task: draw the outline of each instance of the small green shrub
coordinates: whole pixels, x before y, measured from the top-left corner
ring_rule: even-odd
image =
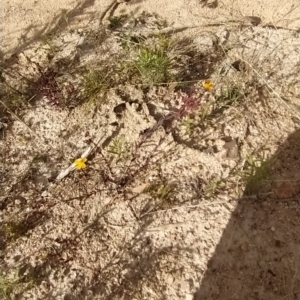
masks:
[[[211,115],[214,116],[221,114],[228,108],[232,106],[237,106],[242,99],[244,99],[244,94],[241,87],[236,85],[232,86],[228,87],[224,90],[225,89],[221,90],[221,94],[220,95],[216,97],[216,103]]]
[[[175,188],[173,185],[166,182],[160,181],[162,182],[155,182],[150,184],[144,191],[144,193],[146,193],[150,195],[157,201],[157,204],[160,208],[165,209],[170,208],[172,205],[172,200],[175,193]]]
[[[89,70],[87,74],[85,75],[84,80],[84,98],[85,96],[87,102],[90,103],[97,103],[99,99],[98,98],[100,94],[105,94],[109,88],[110,87],[108,74],[107,71],[101,70]]]
[[[113,154],[116,158],[116,163],[129,157],[130,154],[128,145],[126,143],[124,139],[124,136],[121,136],[121,137],[114,139],[110,145],[109,146],[107,152]]]
[[[266,180],[270,178],[272,173],[272,167],[275,161],[275,158],[268,159],[260,158],[256,158],[252,155],[249,155],[246,159],[245,164],[243,170],[239,174],[244,182],[246,186],[245,193],[247,195],[252,195],[256,194],[263,193],[267,187]]]
[[[223,181],[218,177],[215,177],[209,181],[209,183],[205,189],[204,193],[204,197],[205,199],[209,199],[214,196],[215,196],[218,191],[225,186],[224,185]]]
[[[19,279],[17,276],[11,279],[8,278],[1,274],[0,277],[0,294],[3,298],[0,299],[10,300],[11,298],[11,296],[10,296],[13,291],[19,284]]]

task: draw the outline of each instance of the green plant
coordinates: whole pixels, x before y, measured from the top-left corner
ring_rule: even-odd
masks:
[[[216,105],[211,114],[211,115],[215,116],[222,113],[227,108],[231,106],[236,106],[239,102],[241,100],[244,98],[244,94],[241,87],[237,85],[232,85],[234,86],[228,87],[224,90],[224,89],[221,90],[221,94],[220,95],[216,97]]]
[[[143,42],[145,40],[141,38],[141,37],[128,34],[125,34],[120,38],[119,43],[121,47],[125,52],[125,54],[128,54],[129,51],[138,46],[138,44]]]
[[[163,181],[161,182],[155,182],[150,184],[144,191],[144,192],[149,194],[152,197],[157,200],[158,200],[158,203],[161,208],[167,208],[171,206],[172,195],[173,196],[175,192],[175,189],[173,185]]]
[[[195,122],[194,119],[189,116],[188,116],[184,118],[182,122],[183,126],[185,126],[185,130],[187,135],[190,137],[192,134],[195,126]]]
[[[174,61],[172,58],[171,51],[172,41],[168,38],[164,36],[161,36],[150,39],[146,39],[138,36],[125,35],[120,39],[122,47],[124,51],[124,56],[128,58],[121,63],[121,70],[123,74],[124,80],[132,79],[137,83],[142,82],[143,84],[150,85],[163,82],[169,82],[175,79],[174,75],[172,72],[174,65]]]
[[[109,76],[107,71],[101,70],[89,70],[87,74],[85,75],[84,80],[84,91],[85,99],[86,97],[88,103],[93,103],[97,102],[98,96],[101,94],[105,94],[107,91],[109,87]]]
[[[135,84],[141,83],[145,85],[154,85],[159,83],[161,84],[176,83],[176,86],[188,87],[193,76],[191,70],[193,66],[201,62],[199,52],[195,46],[190,40],[182,39],[174,39],[165,34],[153,35],[150,37],[145,37],[127,34],[120,37],[120,44],[124,51],[124,55],[125,59],[120,63],[123,80]]]
[[[17,276],[13,277],[15,278],[10,279],[6,277],[1,274],[0,277],[0,294],[3,298],[4,299],[8,300],[11,299],[11,296],[10,296],[12,292],[19,284],[19,277]]]
[[[160,47],[156,47],[154,50],[149,47],[142,47],[138,53],[138,57],[137,61],[135,65],[141,76],[144,83],[152,85],[153,84],[167,81],[170,76],[170,72],[171,62],[167,54],[164,49]]]
[[[262,192],[266,185],[265,181],[271,176],[272,167],[274,163],[274,158],[267,159],[263,158],[256,158],[252,155],[250,155],[245,159],[245,164],[243,170],[239,174],[245,183],[246,187],[245,194],[256,194]]]
[[[49,160],[49,156],[46,154],[39,154],[34,157],[32,162],[33,164],[42,162],[45,163]]]
[[[199,119],[200,123],[204,122],[209,119],[210,115],[211,115],[212,107],[211,103],[203,103],[205,104],[201,104],[200,108],[197,114],[197,115]]]
[[[124,136],[121,136],[121,137],[114,139],[112,143],[109,146],[107,151],[115,156],[116,156],[116,163],[117,163],[122,160],[128,158],[130,153],[129,152],[129,148],[124,139]]]
[[[224,183],[223,182],[219,177],[216,177],[209,181],[209,183],[204,192],[204,198],[208,199],[214,196],[220,189],[224,187]]]
[[[228,87],[225,91],[223,90],[221,91],[221,95],[216,98],[216,101],[225,105],[229,106],[237,104],[237,102],[243,98],[244,96],[244,95],[240,86],[236,85],[232,85],[234,86]]]
[[[108,18],[109,22],[110,22],[108,26],[109,28],[113,30],[118,28],[121,27],[128,18],[128,15],[124,14],[117,16],[112,16]]]
[[[50,57],[54,57],[55,53],[59,50],[58,49],[54,42],[54,37],[56,37],[52,34],[47,34],[42,37],[43,42],[49,47],[50,53],[51,51]]]
[[[3,70],[1,64],[0,66],[0,96],[1,106],[3,107],[3,111],[8,110],[14,111],[18,110],[22,110],[22,108],[27,107],[28,103],[32,98],[29,101],[26,97],[28,96],[26,92],[22,89],[20,91],[20,85],[19,87],[15,87],[11,84],[9,79],[11,75],[11,73],[6,71],[4,68]],[[0,113],[3,112],[1,108]]]
[[[63,10],[62,13],[61,17],[61,21],[64,21],[67,26],[69,27],[70,26],[68,14],[66,10]]]
[[[17,111],[21,110],[27,106],[27,101],[24,95],[19,94],[13,91],[7,91],[7,93],[2,99],[4,100],[0,102],[4,108],[4,109],[8,109],[14,112]]]
[[[18,292],[18,293],[23,292],[27,289],[39,283],[40,278],[36,274],[30,273],[24,276],[20,276],[19,271],[17,271],[13,274],[12,278],[8,278],[8,277],[1,274],[0,277],[0,294],[3,298],[4,299],[8,300],[12,299],[11,296],[12,292],[16,290],[17,288]]]
[[[18,239],[20,237],[24,235],[27,231],[27,229],[25,225],[24,227],[24,222],[12,221],[4,225],[4,232],[5,238],[9,240],[10,241],[14,241]]]

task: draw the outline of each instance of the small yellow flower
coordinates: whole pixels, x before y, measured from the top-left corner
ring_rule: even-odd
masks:
[[[203,85],[204,88],[210,91],[212,91],[214,87],[212,82],[209,80],[208,80],[204,82]]]
[[[85,163],[87,160],[87,158],[78,158],[80,159],[76,159],[74,163],[76,164],[76,168],[79,170],[86,168],[86,164]]]

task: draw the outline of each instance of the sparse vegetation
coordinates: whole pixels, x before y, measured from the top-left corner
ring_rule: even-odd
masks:
[[[122,66],[123,75],[128,81],[128,79],[134,83],[142,83],[150,86],[157,83],[162,83],[171,81],[175,79],[175,77],[172,73],[173,63],[169,55],[169,47],[168,40],[164,38],[153,39],[152,44],[149,40],[136,37],[127,36],[125,35],[121,40],[121,44],[128,58],[121,64]]]
[[[55,35],[53,34],[46,34],[46,35],[42,37],[42,39],[47,46],[49,47],[50,53],[48,55],[49,60],[51,60],[55,55],[57,51],[59,51],[58,47],[56,46],[54,41]]]
[[[138,58],[137,57],[136,67],[142,78],[143,83],[149,84],[151,85],[155,83],[164,82],[168,81],[168,78],[170,78],[170,70],[171,64],[170,60],[167,55],[165,49],[161,48],[152,49],[146,47],[139,49]]]
[[[166,209],[171,207],[176,203],[171,203],[175,201],[174,200],[175,189],[174,184],[172,184],[162,181],[158,181],[150,184],[144,191],[144,193],[147,193],[153,197],[153,201],[157,201],[157,207],[161,208],[162,209]]]
[[[177,82],[177,86],[182,88],[188,86],[188,83],[183,82],[192,78],[190,73],[188,70],[191,65],[199,63],[201,58],[200,58],[195,46],[189,41],[177,39],[164,35],[160,35],[148,38],[144,38],[139,36],[123,35],[120,40],[122,48],[124,49],[124,55],[128,58],[121,63],[121,68],[123,75],[123,81],[127,80],[135,84],[142,83],[143,85],[150,86],[158,84],[165,84]]]
[[[211,113],[212,116],[214,117],[223,113],[226,109],[230,107],[234,107],[238,105],[240,101],[244,98],[244,95],[240,86],[236,85],[233,85],[226,88],[227,89],[222,89],[219,96],[216,97],[216,104]]]
[[[1,274],[0,275],[0,294],[3,298],[0,299],[8,300],[15,299],[10,296],[17,291],[19,295],[20,294],[31,287],[37,284],[38,280],[37,276],[34,274],[30,274],[22,276],[18,275],[19,271],[17,271],[13,274],[14,275],[9,277],[5,275]]]
[[[109,24],[109,26],[108,27],[113,30],[115,30],[122,26],[127,19],[128,19],[128,15],[124,14],[117,16],[112,16],[108,18]]]
[[[195,122],[192,118],[188,116],[188,117],[185,118],[182,123],[185,127],[186,133],[189,136],[191,136],[193,132],[195,126]]]
[[[240,173],[241,178],[243,179],[246,186],[245,194],[250,195],[254,195],[254,194],[258,195],[263,192],[267,190],[268,186],[266,181],[271,177],[272,173],[272,165],[275,163],[274,158],[259,158],[252,155],[247,156],[243,170]]]
[[[26,227],[22,222],[12,221],[5,225],[4,224],[4,229],[5,239],[7,239],[9,241],[14,241],[25,234],[27,230]]]
[[[101,103],[101,96],[103,97],[109,88],[110,87],[109,82],[109,74],[104,70],[89,70],[85,76],[84,81],[84,96],[87,100],[88,103],[94,103],[98,104]]]
[[[224,182],[222,182],[221,178],[217,177],[211,179],[208,184],[204,191],[204,198],[210,200],[215,196],[218,191],[224,187]]]
[[[17,277],[10,279],[6,277],[1,274],[0,277],[0,294],[3,298],[5,300],[10,300],[11,298],[10,296],[12,292],[19,284],[19,278]]]
[[[179,30],[176,39],[154,15],[143,14],[137,17],[125,15],[111,16],[96,29],[79,32],[71,57],[55,57],[62,49],[57,49],[49,36],[45,36],[47,62],[39,62],[38,53],[22,52],[21,59],[17,56],[7,72],[1,71],[1,111],[1,117],[8,111],[17,120],[2,137],[4,148],[1,188],[6,192],[0,202],[3,213],[3,269],[10,274],[13,269],[22,269],[15,278],[4,275],[0,275],[0,291],[5,299],[28,298],[37,290],[42,297],[61,297],[68,299],[87,297],[117,299],[165,299],[174,297],[164,291],[182,281],[177,297],[191,298],[189,288],[199,274],[198,251],[201,264],[204,257],[220,237],[220,232],[231,222],[225,208],[231,213],[234,205],[241,205],[235,198],[241,181],[244,194],[259,194],[269,187],[265,182],[271,178],[274,160],[254,154],[247,156],[240,172],[234,172],[242,165],[238,158],[256,145],[267,143],[268,134],[273,134],[269,128],[281,127],[280,138],[290,130],[292,121],[287,125],[283,124],[284,112],[277,113],[278,120],[264,120],[265,107],[247,99],[259,95],[258,87],[252,81],[242,82],[218,73],[218,64],[223,54],[230,61],[229,49],[219,51],[222,45],[207,46],[203,52],[200,45],[206,38],[200,29],[197,38],[182,38]],[[219,236],[212,241],[209,229],[214,230],[209,223],[211,215],[221,212],[221,217],[214,215]],[[72,15],[65,11],[59,20],[71,31]],[[69,169],[71,163],[71,170],[62,180],[57,177],[58,173]],[[191,277],[183,281],[182,270]],[[247,75],[244,69],[236,68],[231,72],[243,72]],[[234,147],[235,155],[226,155]],[[34,137],[25,135],[27,129]],[[272,143],[270,153],[276,152]],[[272,279],[281,277],[273,275],[270,267]],[[231,256],[231,250],[223,252]],[[120,3],[115,1],[114,10]],[[171,275],[165,280],[164,273]],[[240,224],[234,224],[235,231]],[[168,259],[175,254],[176,259]],[[37,286],[26,294],[32,286]]]
[[[1,103],[3,113],[5,110],[6,112],[13,111],[21,111],[28,106],[28,101],[25,96],[22,95],[13,91],[6,91],[8,92],[2,91],[4,95],[3,96],[3,97],[0,96],[2,100],[1,99]]]
[[[121,160],[125,160],[129,157],[130,153],[129,151],[129,147],[125,141],[124,136],[121,136],[121,137],[114,139],[109,146],[107,152],[113,154],[116,158],[116,163],[120,162]]]

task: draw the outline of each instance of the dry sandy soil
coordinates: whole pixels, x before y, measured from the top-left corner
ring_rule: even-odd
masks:
[[[2,1],[1,12],[2,25],[1,62],[1,81],[15,87],[26,77],[32,80],[39,74],[38,91],[45,96],[29,102],[21,109],[11,109],[5,94],[1,94],[1,266],[0,289],[3,299],[198,299],[275,299],[300,300],[300,54],[300,6],[298,1],[209,1],[190,0],[108,1],[26,1]],[[45,80],[47,67],[56,62],[68,93],[80,79],[79,70],[97,68],[122,57],[122,42],[127,35],[149,39],[158,32],[181,41],[179,64],[184,78],[192,83],[187,87],[178,88],[173,84],[130,84],[113,74],[116,85],[107,89],[101,105],[82,103],[76,105],[68,98],[67,106],[61,106],[53,90],[59,88]],[[88,149],[86,168],[67,172],[62,180],[56,178]],[[131,17],[116,30],[112,29],[113,17],[123,14]],[[205,89],[202,84],[209,79],[214,83],[214,90]],[[185,108],[191,118],[177,116]],[[230,91],[224,96],[223,89]]]

